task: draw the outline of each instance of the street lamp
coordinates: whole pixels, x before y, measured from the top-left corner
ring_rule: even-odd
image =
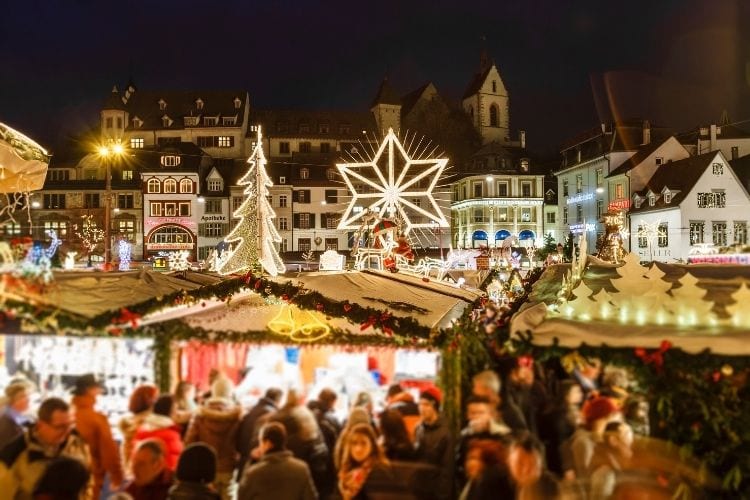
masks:
[[[97,149],[100,158],[104,159],[106,168],[105,177],[105,205],[104,230],[105,234],[104,247],[104,257],[105,269],[111,261],[111,192],[112,188],[111,183],[111,167],[113,159],[122,156],[124,152],[124,148],[119,141],[109,141],[108,143],[100,145]]]

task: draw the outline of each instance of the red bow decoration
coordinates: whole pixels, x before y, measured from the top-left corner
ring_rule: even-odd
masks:
[[[352,305],[348,303],[344,303],[343,306],[344,311],[346,312],[350,312],[352,308]]]
[[[663,339],[658,350],[652,353],[648,353],[644,348],[635,348],[635,354],[644,364],[648,365],[653,364],[657,371],[661,371],[664,363],[664,355],[672,346],[672,342]]]
[[[262,281],[263,280],[259,279],[255,282],[254,287],[255,288],[253,289],[258,290],[261,288],[262,284]]]
[[[525,355],[524,356],[520,356],[517,361],[518,367],[532,368],[534,363],[533,357]]]
[[[375,325],[376,321],[376,317],[372,314],[366,321],[360,324],[360,330],[363,331]]]
[[[141,318],[141,315],[130,311],[126,308],[121,308],[120,312],[120,316],[113,319],[112,322],[118,324],[130,323],[132,328],[137,328],[139,322]]]
[[[249,284],[253,277],[253,276],[251,272],[247,272],[243,278],[243,280],[245,284]]]
[[[317,303],[316,305],[316,309],[318,312],[322,312],[324,309],[324,304],[320,303]]]

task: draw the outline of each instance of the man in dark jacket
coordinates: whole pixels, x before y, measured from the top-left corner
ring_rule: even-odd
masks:
[[[7,386],[5,390],[7,405],[0,417],[0,449],[17,437],[23,433],[23,426],[31,422],[26,413],[29,408],[29,387],[26,383],[16,382]]]
[[[166,466],[166,454],[162,443],[155,439],[148,439],[140,443],[136,449],[131,462],[134,478],[133,482],[124,490],[132,496],[134,500],[165,500],[173,483],[173,475]]]
[[[439,409],[442,395],[436,387],[430,387],[421,392],[419,400],[419,410],[423,421],[416,427],[416,452],[418,461],[432,466],[430,477],[425,479],[424,484],[429,484],[434,490],[434,498],[439,500],[453,498],[453,483],[454,447],[452,434],[447,424],[440,414]]]
[[[258,402],[242,419],[238,430],[236,447],[240,456],[239,469],[239,475],[241,476],[248,461],[252,450],[258,445],[258,436],[259,424],[263,422],[267,416],[278,411],[283,392],[277,388],[268,388],[264,396]]]
[[[262,457],[259,462],[248,467],[240,482],[238,500],[277,500],[281,499],[296,500],[316,500],[318,496],[310,472],[306,463],[294,457],[291,452],[286,449],[286,432],[284,426],[277,422],[272,422],[263,426],[260,432],[260,445],[262,452]]]

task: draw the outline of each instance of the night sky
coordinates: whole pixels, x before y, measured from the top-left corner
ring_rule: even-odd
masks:
[[[131,77],[140,89],[195,89],[242,88],[250,92],[252,108],[367,109],[384,73],[401,95],[430,80],[446,98],[459,99],[477,68],[483,35],[511,96],[511,129],[525,129],[531,149],[554,153],[561,141],[614,116],[643,118],[681,130],[718,120],[725,108],[731,121],[750,120],[750,2],[742,0],[658,0],[600,1],[537,0],[472,2],[382,0],[378,2],[336,1],[309,2],[273,1],[196,2],[188,1],[18,0],[0,14],[0,120],[32,136],[55,152],[68,136],[97,124],[99,107],[114,83],[121,86]]]

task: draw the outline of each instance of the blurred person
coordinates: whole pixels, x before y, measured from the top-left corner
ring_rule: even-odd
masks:
[[[584,393],[584,400],[588,399],[591,394],[597,392],[599,388],[599,379],[602,366],[600,358],[587,358],[581,366],[574,369],[572,375],[581,387]]]
[[[318,493],[322,498],[326,498],[335,488],[335,472],[331,467],[329,451],[314,415],[302,402],[301,396],[291,388],[287,393],[286,401],[283,407],[275,414],[271,416],[270,421],[282,423],[286,431],[287,441],[286,445],[295,457],[305,462],[308,466]]]
[[[177,467],[178,459],[183,449],[183,444],[179,428],[173,419],[175,412],[174,398],[170,395],[161,395],[155,402],[152,413],[147,416],[136,431],[133,440],[135,448],[142,441],[149,439],[158,439],[164,444],[167,467],[170,471],[174,471]]]
[[[506,462],[506,453],[504,445],[500,442],[495,440],[477,439],[470,442],[462,468],[465,472],[467,481],[459,496],[459,500],[493,500],[499,498],[513,498],[515,492],[510,480]]]
[[[558,389],[558,396],[547,411],[541,416],[540,429],[540,436],[545,446],[548,469],[562,476],[562,467],[561,446],[568,441],[582,421],[580,406],[583,401],[583,392],[580,386],[576,381],[569,379],[560,382]]]
[[[258,430],[270,415],[278,411],[283,393],[281,389],[271,387],[266,390],[265,394],[249,412],[243,416],[238,429],[236,446],[240,456],[238,469],[241,476],[250,457],[251,451],[257,447],[258,443]]]
[[[625,421],[631,428],[634,434],[642,436],[650,436],[649,405],[648,401],[640,395],[631,395],[626,399],[623,409],[623,417]]]
[[[561,493],[558,483],[554,476],[546,470],[544,463],[544,451],[542,443],[530,433],[526,433],[515,440],[511,446],[508,457],[508,468],[515,487],[517,500],[523,500],[554,499],[559,497]]]
[[[541,383],[536,380],[534,360],[529,356],[518,356],[513,361],[513,365],[508,375],[504,393],[502,397],[506,407],[511,405],[520,412],[515,414],[523,420],[514,426],[514,430],[525,430],[537,436],[537,424],[538,414],[546,399],[546,393]]]
[[[334,465],[337,470],[339,470],[344,450],[344,443],[347,435],[353,426],[363,423],[370,425],[370,416],[364,408],[358,407],[353,407],[340,434],[334,449]]]
[[[380,495],[386,494],[394,488],[394,480],[390,471],[388,461],[377,442],[377,438],[373,428],[369,425],[362,423],[352,427],[345,440],[341,466],[338,473],[338,490],[343,500],[379,498]]]
[[[137,429],[151,412],[154,404],[158,396],[158,390],[154,385],[148,384],[144,384],[135,388],[129,399],[128,406],[129,415],[122,418],[119,423],[119,428],[122,434],[123,440],[121,446],[121,458],[124,469],[127,473],[130,469],[129,464],[134,448],[132,440]]]
[[[216,451],[217,459],[217,469],[215,487],[224,500],[228,500],[233,497],[234,483],[233,476],[239,457],[236,446],[241,410],[232,398],[234,388],[232,382],[223,375],[217,375],[211,387],[211,397],[203,402],[196,412],[189,426],[185,439],[185,444],[201,441],[212,447]]]
[[[196,390],[194,384],[186,381],[180,381],[175,388],[174,394],[175,412],[174,420],[178,425],[182,426],[184,432],[197,407],[195,400]]]
[[[23,433],[24,426],[31,423],[31,418],[27,415],[30,405],[30,398],[31,386],[26,383],[20,382],[10,383],[5,389],[4,392],[6,400],[6,405],[0,416],[0,449],[17,437]]]
[[[207,400],[213,397],[212,390],[213,383],[220,377],[224,377],[225,376],[219,369],[215,368],[211,368],[208,375],[208,390],[200,395],[199,403],[202,404]]]
[[[93,374],[85,374],[76,379],[72,402],[74,409],[76,430],[88,445],[91,456],[91,467],[93,479],[93,498],[99,498],[107,473],[109,477],[109,483],[112,490],[118,490],[123,481],[123,471],[118,448],[113,438],[107,417],[94,409],[98,397],[103,391],[101,384]]]
[[[75,423],[70,406],[60,398],[47,398],[39,407],[35,425],[26,429],[0,451],[0,491],[6,499],[31,499],[35,486],[44,473],[48,464],[54,459],[62,456],[78,460],[90,471],[91,461],[88,445],[74,429]]]
[[[379,443],[382,447],[386,458],[390,461],[413,461],[416,457],[416,453],[403,416],[397,409],[387,409],[381,414],[380,421],[380,434]]]
[[[499,442],[504,445],[509,444],[510,440],[511,429],[503,423],[496,420],[496,413],[489,399],[483,396],[472,395],[467,399],[466,404],[467,425],[461,430],[456,453],[457,478],[461,487],[467,478],[464,469],[466,455],[472,442],[479,439]]]
[[[415,437],[415,430],[420,420],[419,411],[418,407],[413,397],[409,392],[404,390],[399,384],[392,384],[388,389],[386,400],[386,409],[393,409],[399,411],[403,417],[403,420],[407,428],[412,443]]]
[[[87,496],[87,491],[91,475],[86,466],[78,459],[61,456],[51,460],[34,488],[33,495],[33,500],[85,500]]]
[[[216,455],[212,448],[205,443],[197,442],[187,446],[181,454],[176,468],[175,483],[170,489],[167,496],[168,500],[220,500],[221,496],[211,486],[215,479],[216,473]]]
[[[522,411],[510,400],[501,398],[501,393],[502,387],[500,377],[495,371],[489,370],[485,370],[476,374],[472,379],[472,394],[488,398],[493,408],[495,408],[500,419],[513,431],[519,431],[526,430],[526,423]]]
[[[366,410],[369,416],[370,424],[375,430],[376,426],[374,416],[374,404],[371,396],[368,392],[362,391],[357,394],[355,399],[351,407],[358,407],[362,408]]]
[[[630,376],[625,368],[609,365],[604,368],[602,378],[602,383],[599,391],[599,395],[610,397],[616,402],[618,406],[622,407],[629,394]]]
[[[452,499],[453,491],[454,447],[452,434],[447,424],[440,413],[440,407],[442,395],[436,387],[429,387],[420,392],[419,405],[421,421],[416,430],[416,456],[418,461],[433,467],[428,482],[435,487],[435,499]]]
[[[586,401],[582,409],[583,425],[579,427],[564,445],[562,457],[563,461],[563,474],[569,479],[574,477],[581,480],[588,477],[592,457],[597,443],[601,442],[605,428],[609,422],[619,418],[619,410],[611,399],[603,396],[597,396]]]
[[[293,456],[292,452],[286,448],[287,434],[283,424],[276,422],[269,422],[260,429],[260,445],[261,457],[259,462],[248,466],[241,477],[237,500],[316,500],[318,496],[309,468],[305,462]]]
[[[173,483],[173,475],[166,465],[166,458],[163,444],[154,438],[139,443],[132,457],[132,467],[134,479],[124,491],[131,495],[134,500],[166,500],[169,490]]]
[[[593,500],[605,499],[609,498],[614,494],[617,484],[618,474],[628,467],[632,457],[633,431],[626,423],[614,421],[607,424],[603,434],[601,443],[597,444],[590,464],[590,481],[589,498]]]

